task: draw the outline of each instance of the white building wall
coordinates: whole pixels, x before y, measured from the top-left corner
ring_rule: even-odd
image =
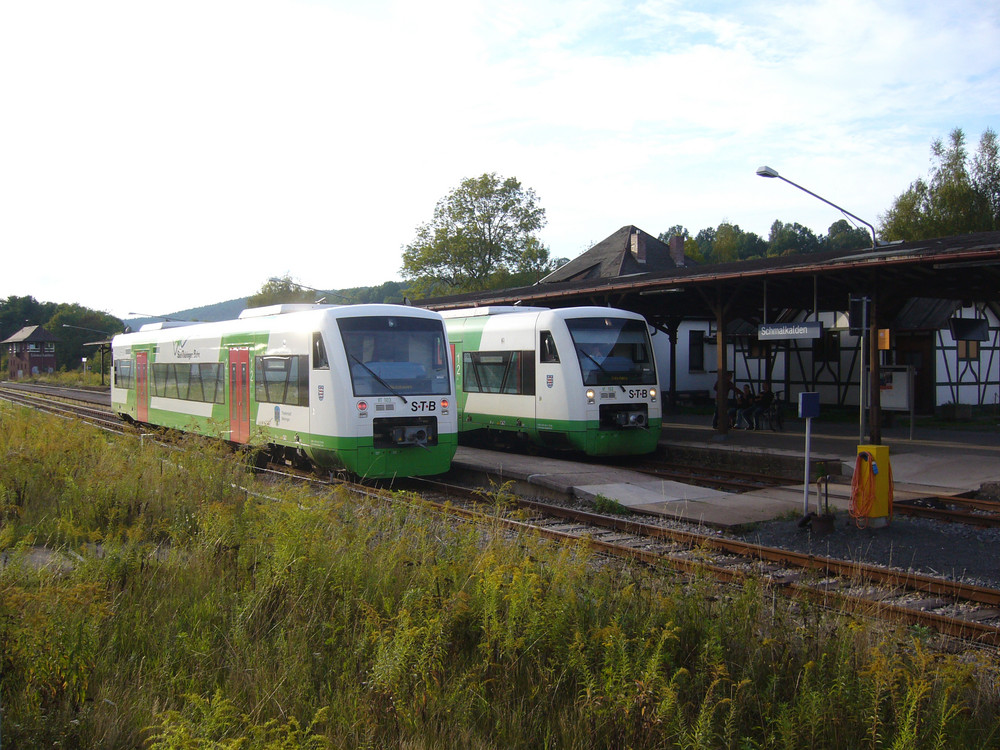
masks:
[[[986,341],[978,341],[978,357],[972,361],[959,359],[959,344],[952,335],[950,328],[939,330],[935,339],[935,402],[938,407],[949,403],[980,406],[991,405],[1000,405],[1000,320],[987,308],[967,306],[955,312],[954,318],[985,318],[989,327]]]

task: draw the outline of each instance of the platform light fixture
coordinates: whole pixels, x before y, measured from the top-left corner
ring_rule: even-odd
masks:
[[[854,219],[869,228],[872,236],[872,249],[877,248],[877,242],[874,228],[871,224],[843,208],[782,176],[774,169],[768,166],[761,166],[756,170],[756,174],[761,177],[772,178],[778,178],[837,209],[846,215]]]

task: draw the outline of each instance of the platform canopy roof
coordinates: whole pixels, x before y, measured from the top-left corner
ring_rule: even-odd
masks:
[[[774,322],[791,310],[844,311],[851,296],[866,296],[876,301],[876,323],[886,327],[916,298],[990,303],[995,309],[1000,301],[1000,231],[890,244],[868,249],[801,254],[712,265],[676,266],[663,270],[560,281],[542,281],[531,286],[422,300],[416,304],[437,310],[487,305],[519,304],[558,307],[585,305],[612,306],[639,312],[655,325],[675,324],[679,320],[744,320],[752,322]]]

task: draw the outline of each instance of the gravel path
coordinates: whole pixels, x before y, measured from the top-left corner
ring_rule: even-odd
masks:
[[[737,538],[759,544],[840,559],[888,566],[1000,589],[1000,529],[975,527],[963,524],[951,524],[927,519],[899,516],[892,517],[887,527],[859,529],[845,512],[837,515],[832,533],[820,534],[799,526],[799,520],[785,520],[762,523]]]

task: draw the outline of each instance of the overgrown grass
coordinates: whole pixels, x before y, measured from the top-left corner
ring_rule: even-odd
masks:
[[[99,362],[95,366],[93,363],[86,373],[82,369],[70,370],[63,369],[50,374],[40,374],[27,379],[22,382],[29,382],[56,385],[67,387],[96,388],[102,387],[103,378],[103,387],[110,388],[110,373],[106,371],[102,379]]]
[[[778,599],[756,583],[735,588],[595,561],[582,549],[561,547],[496,529],[459,525],[411,504],[386,504],[342,492],[320,497],[305,489],[267,487],[247,472],[239,459],[209,443],[194,442],[181,454],[39,415],[0,408],[0,544],[8,560],[0,575],[0,704],[4,747],[197,748],[595,748],[943,748],[1000,746],[996,667],[976,654],[946,655],[926,649],[926,636]],[[41,543],[58,556],[38,558]]]

